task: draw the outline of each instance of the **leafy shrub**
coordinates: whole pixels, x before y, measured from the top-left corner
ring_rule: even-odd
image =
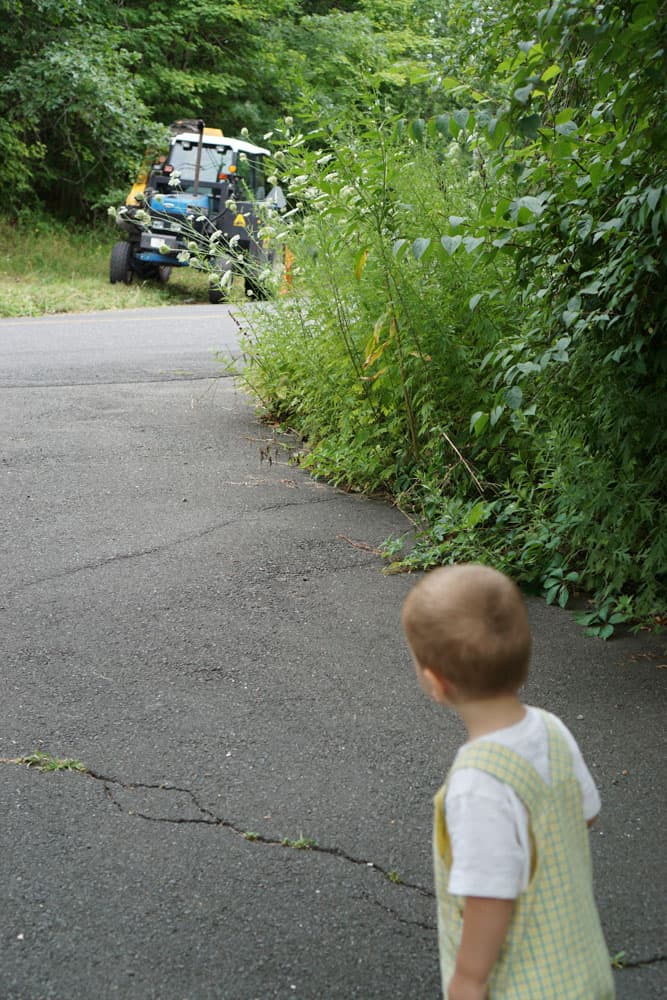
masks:
[[[268,406],[310,438],[309,464],[314,471],[353,488],[389,490],[422,527],[408,562],[422,567],[461,558],[489,561],[565,604],[575,586],[596,594],[597,617],[589,627],[604,638],[618,621],[654,615],[664,606],[667,539],[665,520],[666,273],[667,173],[663,157],[665,84],[660,72],[666,23],[654,1],[624,11],[614,4],[574,0],[531,15],[533,37],[518,37],[509,10],[496,9],[494,32],[504,59],[494,70],[484,94],[468,73],[442,79],[443,112],[428,121],[389,119],[376,109],[375,119],[342,126],[306,111],[301,132],[286,131],[277,162],[293,202],[286,224],[298,264],[291,294],[256,319],[246,379]],[[465,69],[466,60],[453,46],[452,63]]]

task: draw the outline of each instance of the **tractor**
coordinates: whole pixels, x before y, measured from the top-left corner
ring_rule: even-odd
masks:
[[[243,274],[247,292],[257,298],[264,297],[265,290],[259,278],[260,271],[273,265],[274,253],[258,235],[261,223],[258,216],[285,207],[285,198],[279,187],[274,187],[267,195],[263,161],[270,151],[242,139],[228,138],[218,129],[206,128],[201,120],[178,124],[169,144],[168,153],[140,175],[126,200],[126,205],[115,213],[116,221],[126,236],[113,245],[110,262],[110,281],[129,284],[135,277],[167,282],[173,267],[193,266],[206,268],[212,275],[209,291],[209,301],[216,304],[225,298],[234,273]],[[200,252],[192,253],[195,244]]]

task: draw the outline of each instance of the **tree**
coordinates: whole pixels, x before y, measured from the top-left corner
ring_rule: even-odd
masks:
[[[62,214],[78,214],[106,192],[113,183],[128,172],[140,148],[145,148],[155,133],[155,126],[131,76],[137,55],[123,45],[123,37],[114,23],[115,4],[103,0],[94,0],[83,6],[73,0],[40,0],[32,4],[3,2],[5,21],[0,56],[7,70],[0,87],[0,100],[4,113],[3,176],[14,181],[8,191],[10,204],[31,193]]]

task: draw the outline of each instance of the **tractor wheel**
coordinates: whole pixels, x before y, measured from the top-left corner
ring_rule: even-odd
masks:
[[[156,271],[156,275],[157,279],[160,284],[166,284],[169,280],[172,271],[172,267],[168,265],[158,265]]]
[[[262,301],[268,299],[268,291],[261,284],[247,276],[245,276],[244,283],[245,290],[248,298],[253,299],[256,301]]]
[[[110,283],[116,283],[121,282],[126,284],[130,284],[133,278],[132,261],[132,248],[130,243],[126,241],[121,241],[114,244],[111,254],[110,263]]]
[[[227,258],[219,258],[215,264],[215,270],[210,279],[213,283],[209,285],[208,297],[211,304],[218,304],[227,300],[232,278],[232,264]]]

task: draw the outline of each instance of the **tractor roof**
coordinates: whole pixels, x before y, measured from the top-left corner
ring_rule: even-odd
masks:
[[[269,150],[244,140],[224,136],[220,133],[216,135],[209,134],[205,131],[203,135],[203,146],[226,146],[231,148],[236,151],[259,154],[269,154]],[[171,142],[181,141],[196,144],[199,142],[199,132],[182,132],[172,137]]]

